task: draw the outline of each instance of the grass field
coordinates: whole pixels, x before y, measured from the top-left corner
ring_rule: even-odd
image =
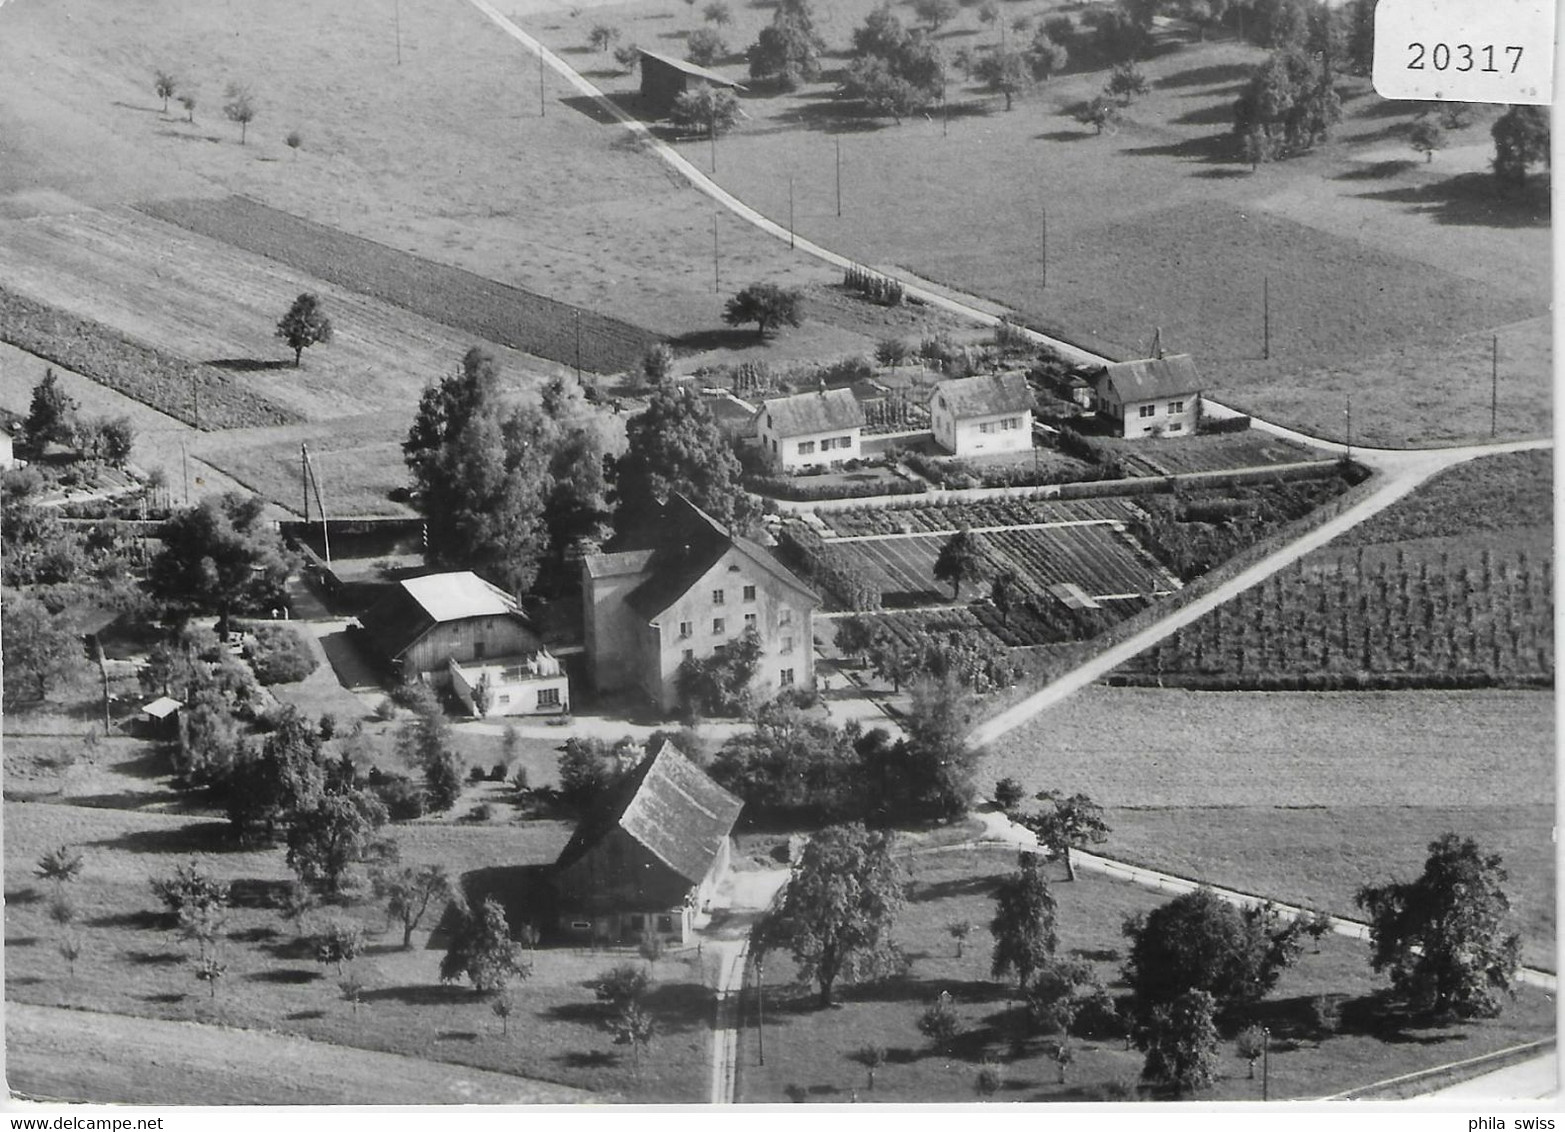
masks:
[[[981,1059],[987,1054],[1002,1066],[1004,1082],[996,1101],[1079,1101],[1095,1099],[1098,1085],[1136,1082],[1143,1058],[1119,1041],[1074,1040],[1076,1057],[1062,1085],[1039,1037],[1014,1044],[1018,1023],[1003,986],[989,979],[991,939],[984,927],[993,915],[992,886],[1014,867],[1015,855],[998,849],[924,855],[910,859],[913,887],[894,936],[913,962],[907,976],[880,984],[843,989],[841,1008],[821,1012],[807,992],[789,987],[793,967],[787,955],[773,953],[766,962],[765,1065],[758,1065],[752,986],[741,1048],[740,1099],[753,1102],[814,1101],[949,1102],[980,1099],[974,1088]],[[1333,936],[1314,954],[1309,947],[1256,1012],[1273,1033],[1270,1073],[1271,1097],[1311,1098],[1514,1043],[1552,1028],[1551,1005],[1542,994],[1524,993],[1498,1020],[1476,1026],[1375,1032],[1366,1022],[1379,1008],[1371,993],[1384,983],[1369,971],[1366,946]],[[1126,945],[1119,928],[1124,917],[1162,903],[1157,894],[1093,877],[1054,885],[1061,952],[1088,959],[1113,991]],[[951,994],[964,1028],[950,1051],[937,1051],[916,1031],[915,1020],[943,989]],[[1194,1100],[1258,1101],[1261,1081],[1250,1077],[1225,1033],[1216,1086]],[[1347,995],[1342,1032],[1326,1037],[1311,1033],[1301,1020],[1306,1003],[1313,994]],[[872,1043],[888,1051],[871,1093],[855,1052]],[[976,926],[959,960],[945,925],[964,918]]]
[[[1179,437],[1097,438],[1099,442],[1115,453],[1123,463],[1128,474],[1158,476],[1293,463],[1321,459],[1321,451],[1256,430],[1238,434]]]

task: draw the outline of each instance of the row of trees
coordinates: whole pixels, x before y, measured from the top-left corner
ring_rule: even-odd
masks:
[[[187,113],[187,122],[193,123],[198,100],[196,92],[174,73],[158,69],[154,74],[153,87],[155,94],[162,99],[162,112],[167,115],[169,99],[175,98]],[[257,107],[254,97],[245,85],[232,81],[226,88],[222,110],[225,118],[241,127],[241,145],[246,143],[248,126],[256,117]],[[290,139],[289,145],[297,149],[297,143]]]

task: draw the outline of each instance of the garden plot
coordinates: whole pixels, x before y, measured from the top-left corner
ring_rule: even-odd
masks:
[[[1028,524],[1067,523],[1096,520],[1127,521],[1143,514],[1134,502],[1126,498],[1112,497],[1066,501],[1021,499],[986,501],[940,506],[929,505],[852,509],[819,512],[818,516],[833,534],[842,537],[904,533],[948,534],[965,525],[974,528],[998,527]]]

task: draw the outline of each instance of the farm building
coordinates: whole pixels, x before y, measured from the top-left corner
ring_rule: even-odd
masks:
[[[817,392],[764,400],[756,416],[757,432],[763,453],[773,467],[785,471],[824,466],[860,458],[862,429],[866,421],[860,403],[850,389],[822,390]]]
[[[812,616],[821,599],[759,544],[733,533],[678,494],[603,553],[588,556],[581,562],[586,649],[592,681],[598,692],[637,691],[665,713],[678,707],[677,675],[682,662],[708,659],[754,630],[763,649],[753,680],[764,696],[792,686],[814,687]]]
[[[389,594],[360,617],[371,652],[393,675],[400,678],[426,680],[444,685],[451,675],[448,661],[522,664],[539,652],[542,643],[510,594],[470,572],[464,571],[421,576],[400,582]]]
[[[182,701],[163,695],[142,706],[141,710],[143,724],[148,734],[154,737],[168,739],[176,737],[179,733],[179,714],[184,705]]]
[[[731,865],[730,835],[743,803],[716,784],[667,740],[629,773],[584,817],[555,864],[554,884],[560,896],[560,929],[570,937],[601,943],[634,943],[651,934],[678,945],[690,943],[693,931],[705,922],[713,897]]]
[[[718,73],[690,62],[644,49],[640,49],[641,95],[653,116],[667,116],[679,95],[685,92],[714,87],[728,90],[744,89],[741,84]]]
[[[939,385],[929,404],[935,442],[956,456],[984,455],[1029,450],[1032,445],[1032,415],[1034,396],[1026,377],[1018,372],[994,375],[983,375],[945,382]]]
[[[545,648],[528,657],[504,658],[463,664],[452,657],[447,660],[448,677],[453,692],[471,714],[477,716],[560,715],[570,712],[569,682],[560,661]]]
[[[1195,432],[1199,416],[1202,381],[1190,355],[1182,354],[1109,364],[1093,380],[1094,406],[1097,415],[1114,423],[1122,437],[1191,434]]]

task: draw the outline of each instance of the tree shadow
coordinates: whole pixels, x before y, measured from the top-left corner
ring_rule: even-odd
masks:
[[[1072,142],[1095,139],[1101,136],[1094,130],[1089,128],[1075,130],[1065,129],[1045,132],[1035,135],[1035,140],[1043,140],[1059,142]]]
[[[1414,168],[1417,163],[1412,159],[1392,159],[1369,163],[1337,175],[1334,180],[1350,182],[1384,180],[1398,176]]]
[[[1229,134],[1219,133],[1148,146],[1124,147],[1118,151],[1122,154],[1132,156],[1172,157],[1177,159],[1215,163],[1232,163],[1234,159],[1232,138]]]
[[[319,971],[299,968],[276,968],[252,973],[247,977],[252,981],[276,985],[306,985],[323,979],[323,972]]]
[[[4,903],[22,906],[43,903],[44,895],[35,887],[29,887],[21,889],[11,889],[4,892]]]
[[[416,984],[410,985],[376,988],[363,992],[362,1001],[366,1003],[382,1001],[390,1001],[413,1006],[436,1005],[448,1005],[478,1002],[480,997],[469,987],[452,984]]]
[[[118,100],[110,102],[112,106],[123,109],[160,115],[164,114],[164,110],[158,106],[148,106],[133,104]]]
[[[1359,109],[1352,117],[1360,119],[1374,119],[1414,114],[1420,107],[1427,107],[1427,103],[1415,101],[1402,101],[1381,98],[1377,97],[1375,101]]]
[[[161,911],[144,909],[130,912],[111,913],[85,921],[88,926],[106,928],[128,928],[136,930],[162,930],[169,926],[169,918]]]
[[[326,1011],[318,1009],[312,1009],[293,1012],[285,1016],[285,1020],[292,1021],[305,1021],[318,1020],[326,1017]]]
[[[149,1003],[161,1005],[176,1005],[185,1001],[190,996],[185,992],[166,992],[168,993],[150,994],[142,996],[142,1000]]]
[[[269,941],[275,939],[279,934],[275,928],[264,926],[256,926],[229,933],[228,937],[231,941],[243,943],[257,943]]]
[[[184,962],[186,957],[178,951],[127,951],[125,956],[134,964],[140,966],[174,966]]]
[[[1226,63],[1199,66],[1176,72],[1158,80],[1158,88],[1178,88],[1226,84],[1248,79],[1253,71],[1253,65],[1238,63]]]
[[[756,334],[754,330],[739,328],[714,328],[689,332],[670,339],[671,346],[676,350],[687,350],[693,353],[722,349],[735,350],[762,347],[767,343]]]
[[[476,909],[491,898],[501,905],[513,935],[528,923],[537,928],[544,940],[553,941],[556,935],[558,897],[550,881],[553,865],[538,864],[522,866],[495,866],[472,870],[462,875],[458,883],[468,907]],[[443,909],[431,936],[430,947],[445,947],[457,925],[458,908],[453,902]]]
[[[1219,180],[1239,179],[1253,175],[1253,169],[1228,166],[1203,169],[1195,171],[1192,175],[1197,178]]]
[[[280,908],[293,885],[291,881],[250,878],[241,878],[230,882],[230,906],[255,909]],[[276,932],[269,929],[256,929],[270,931],[274,937]]]
[[[316,949],[314,941],[307,936],[300,935],[262,943],[261,949],[278,960],[293,960],[310,959],[314,957]]]
[[[1121,953],[1118,949],[1074,948],[1068,952],[1073,956],[1084,961],[1100,963],[1109,963],[1121,961]]]
[[[617,68],[604,68],[580,72],[584,77],[593,80],[606,80],[621,77],[627,73]]]
[[[984,895],[991,893],[998,882],[998,878],[989,876],[973,876],[953,878],[919,886],[909,895],[909,903],[922,903],[963,896]]]
[[[472,1043],[478,1040],[479,1034],[475,1031],[455,1030],[437,1031],[436,1041],[458,1041]]]
[[[573,96],[559,100],[562,104],[578,112],[600,125],[618,125],[618,119],[601,105],[597,99],[585,96]],[[639,117],[642,103],[639,91],[606,93],[605,97],[614,105],[626,113]]]
[[[139,750],[136,754],[108,765],[114,772],[123,776],[144,779],[165,779],[169,777],[168,756],[160,749],[153,748]]]
[[[240,373],[257,372],[266,372],[296,368],[291,360],[240,358],[211,359],[202,364],[214,367]]]
[[[88,847],[114,849],[137,853],[185,855],[234,851],[242,848],[231,835],[231,828],[226,822],[200,821],[177,827],[129,831],[118,836],[85,843]]]
[[[1185,112],[1171,121],[1176,124],[1205,126],[1231,125],[1234,118],[1233,105],[1221,102],[1217,102]]]
[[[1401,187],[1360,194],[1360,198],[1407,205],[1410,211],[1426,215],[1441,225],[1504,228],[1546,227],[1550,222],[1549,178],[1545,175],[1536,176],[1518,189],[1506,189],[1491,174],[1474,172],[1456,175],[1434,183]]]
[[[620,1055],[614,1052],[595,1050],[588,1051],[569,1051],[555,1055],[555,1060],[572,1069],[597,1069],[617,1067],[620,1063]]]

